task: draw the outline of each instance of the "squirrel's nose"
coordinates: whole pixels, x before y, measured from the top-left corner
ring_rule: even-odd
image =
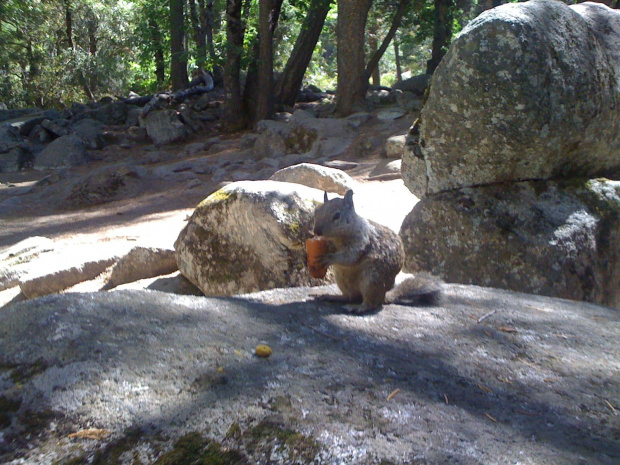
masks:
[[[322,234],[322,231],[320,227],[314,227],[314,235],[319,236],[323,235]]]

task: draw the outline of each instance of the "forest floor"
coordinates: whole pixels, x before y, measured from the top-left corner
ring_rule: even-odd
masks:
[[[191,214],[196,205],[222,184],[212,180],[212,175],[193,172],[190,176],[186,176],[188,169],[181,164],[186,161],[188,167],[197,160],[216,166],[244,151],[243,133],[221,137],[226,141],[225,149],[212,154],[208,150],[196,153],[186,151],[188,145],[199,145],[213,138],[214,133],[196,135],[189,141],[159,147],[146,143],[127,148],[112,144],[99,151],[90,151],[93,160],[90,164],[57,172],[52,170],[32,170],[13,173],[0,173],[0,205],[2,224],[0,235],[0,251],[21,240],[36,235],[48,237],[61,244],[127,241],[167,243],[180,232],[178,219]],[[114,190],[113,195],[102,194],[102,202],[80,208],[72,201],[71,185],[95,172],[122,167],[144,167],[156,173],[149,176],[139,176],[139,183],[127,178],[123,188]],[[346,172],[359,182],[360,191],[367,191],[367,187],[375,186],[377,194],[374,201],[358,202],[377,213],[384,209],[382,191],[395,189],[403,193],[410,212],[414,199],[399,179],[393,182],[366,182],[365,179],[377,165],[387,161],[381,155],[382,144],[361,158],[353,149],[338,159],[356,164]],[[405,133],[412,122],[408,117],[387,124],[376,121],[364,126],[364,138],[376,138],[382,143],[390,136]],[[153,238],[152,231],[157,229],[159,238]],[[123,128],[109,128],[120,132]],[[238,171],[244,171],[241,163]],[[386,218],[387,223],[394,220]]]

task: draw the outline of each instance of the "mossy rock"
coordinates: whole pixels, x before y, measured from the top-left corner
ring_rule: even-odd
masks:
[[[200,203],[175,243],[176,257],[180,272],[206,295],[231,295],[281,287],[315,285],[321,282],[310,277],[306,267],[305,241],[310,235],[315,210],[322,200],[322,191],[290,183],[270,181],[246,181],[231,184],[212,194]]]

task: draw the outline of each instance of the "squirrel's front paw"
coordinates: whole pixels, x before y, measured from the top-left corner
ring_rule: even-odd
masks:
[[[334,263],[334,254],[332,253],[327,253],[318,257],[317,256],[317,261],[320,267],[326,267]]]

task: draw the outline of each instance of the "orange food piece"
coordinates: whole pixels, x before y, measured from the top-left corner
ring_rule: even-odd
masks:
[[[328,250],[328,245],[327,241],[319,237],[311,238],[306,240],[307,265],[311,276],[314,278],[320,279],[324,278],[327,272],[327,266],[320,266],[319,261],[320,257],[326,254]]]

